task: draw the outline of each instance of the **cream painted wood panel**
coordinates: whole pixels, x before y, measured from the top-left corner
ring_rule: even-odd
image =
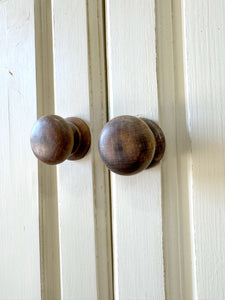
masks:
[[[156,47],[157,51],[157,73],[160,123],[166,136],[166,150],[162,166],[162,189],[163,233],[164,266],[166,299],[179,300],[188,300],[193,299],[194,279],[193,273],[194,265],[192,247],[193,238],[192,229],[192,215],[189,208],[190,172],[190,143],[187,126],[186,118],[184,73],[183,62],[183,30],[182,1],[178,0],[163,0],[161,1],[156,1],[156,25],[157,43]]]
[[[223,0],[165,0],[161,1],[145,0],[88,0],[76,1],[42,0],[28,1],[2,0],[0,4],[0,131],[2,143],[0,149],[1,164],[0,177],[0,300],[15,299],[48,299],[153,300],[223,300],[225,293],[225,154],[224,88],[225,62],[225,4]],[[160,123],[166,135],[167,148],[163,163],[159,166],[130,177],[109,174],[100,159],[97,148],[98,138],[101,129],[107,120],[107,106],[110,118],[125,114],[148,117]],[[56,168],[38,163],[30,150],[29,137],[32,126],[38,116],[54,112],[64,117],[77,116],[87,121],[92,131],[92,149],[82,161],[67,161]],[[105,47],[107,47],[107,82]],[[112,206],[112,221],[110,202]]]
[[[114,288],[116,300],[135,299],[165,299],[162,236],[162,217],[161,168],[159,166],[130,177],[116,175],[111,172],[112,204],[113,247],[114,267]],[[158,100],[156,66],[155,6],[155,1],[132,1],[106,0],[107,12],[106,11],[107,32],[108,83],[109,91],[109,112],[110,118],[121,115],[145,116],[158,122],[159,118],[158,111]]]
[[[59,220],[61,262],[61,289],[62,299],[103,299],[112,299],[113,290],[112,285],[111,248],[111,235],[108,173],[104,168],[97,152],[97,142],[99,133],[106,120],[106,93],[104,51],[103,1],[73,1],[69,0],[65,1],[53,0],[53,25],[55,104],[55,113],[64,117],[76,116],[84,119],[91,127],[92,135],[92,147],[88,155],[80,161],[67,161],[58,167],[58,186]]]
[[[191,175],[190,182],[190,204],[192,209],[193,221],[194,261],[195,265],[193,270],[195,279],[194,299],[222,300],[225,296],[225,121],[224,117],[225,109],[225,86],[224,82],[225,74],[225,2],[221,0],[202,0],[190,1],[184,0],[183,4],[185,56],[184,54],[186,77],[185,85],[186,89],[187,123],[191,141],[191,167],[189,171]]]
[[[39,161],[38,166],[39,198],[39,219],[40,241],[40,258],[41,280],[41,297],[45,300],[52,299],[57,300],[61,298],[60,281],[60,270],[59,237],[58,214],[57,180],[56,167],[47,165]],[[52,24],[52,11],[51,0],[34,0],[35,24],[35,36],[36,58],[36,74],[37,96],[37,118],[47,114],[54,114],[54,89],[53,66]]]
[[[0,247],[0,299],[5,300],[10,299],[41,299],[40,274],[39,237],[38,210],[38,164],[30,149],[29,139],[31,128],[36,119],[37,114],[36,101],[35,55],[34,18],[34,2],[27,0],[0,1],[0,101],[1,105],[0,114],[0,133],[1,139],[0,156],[1,160],[0,181],[0,236],[1,240]]]
[[[91,164],[91,153],[80,161],[65,161],[62,165],[58,166],[58,190],[59,212],[61,264],[61,281],[62,299],[97,299],[96,263],[95,248],[94,216],[92,175]],[[55,113],[63,117],[78,116],[89,122],[89,97],[88,74],[88,58],[86,8],[85,1],[63,1],[54,0],[53,5],[54,65],[55,71]]]
[[[90,126],[92,134],[92,144],[91,148],[92,160],[92,168],[93,190],[95,218],[95,238],[96,260],[97,265],[96,270],[98,296],[98,300],[113,299],[113,270],[112,263],[113,257],[112,253],[111,218],[110,186],[109,173],[101,160],[98,149],[98,141],[100,133],[107,120],[107,88],[106,65],[105,36],[105,9],[104,0],[91,0],[86,1],[87,9],[88,48],[89,66],[89,90],[90,112]]]

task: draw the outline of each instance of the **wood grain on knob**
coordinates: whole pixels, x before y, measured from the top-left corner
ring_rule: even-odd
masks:
[[[78,118],[72,118],[64,119],[56,115],[47,115],[40,118],[35,124],[32,130],[30,141],[31,141],[31,147],[36,157],[43,162],[52,165],[58,164],[62,162],[67,159],[74,160],[80,159],[87,153],[90,146],[91,138],[89,129],[86,123],[82,120]]]
[[[162,131],[157,124],[147,119],[143,119],[131,116],[121,116],[113,119],[105,125],[101,133],[99,141],[99,152],[102,159],[106,166],[112,171],[121,175],[133,175],[151,166],[151,163],[157,164],[162,157],[165,149],[165,139]]]

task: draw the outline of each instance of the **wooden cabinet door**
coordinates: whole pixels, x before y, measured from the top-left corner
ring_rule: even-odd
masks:
[[[0,2],[0,28],[1,120],[1,131],[2,145],[0,150],[1,164],[0,196],[1,210],[0,230],[1,234],[0,253],[0,299],[113,299],[110,214],[109,175],[99,157],[97,147],[100,130],[106,122],[107,92],[106,88],[105,61],[104,7],[102,1],[49,1],[8,0]],[[34,123],[41,115],[54,113],[63,117],[76,116],[82,118],[89,124],[92,134],[92,147],[87,156],[80,161],[66,162],[56,167],[38,163],[30,148],[29,136]]]
[[[198,0],[194,1],[183,0],[153,1],[149,0],[131,1],[106,0],[106,11],[108,84],[109,118],[125,114],[144,116],[159,122],[165,132],[167,145],[165,157],[161,165],[134,176],[126,177],[111,174],[114,283],[115,299],[169,299],[173,300],[208,299],[224,299],[225,295],[224,275],[225,275],[224,261],[225,249],[224,237],[225,175],[224,137],[225,87],[224,81],[225,63],[225,23],[224,19],[225,1]]]
[[[224,20],[225,2],[221,0],[158,0],[63,0],[2,0],[0,4],[0,133],[2,143],[0,149],[1,166],[0,179],[0,299],[98,300],[222,300],[225,296],[225,240],[225,195],[224,114],[225,33]],[[150,118],[160,124],[166,136],[166,153],[160,165],[133,176],[121,176],[109,172],[101,161],[98,151],[98,138],[101,130],[108,119],[125,114]],[[87,156],[79,161],[67,161],[55,167],[38,163],[31,151],[29,141],[30,131],[36,119],[43,115],[55,113],[63,117],[75,116],[83,118],[90,126],[92,137],[92,146]]]

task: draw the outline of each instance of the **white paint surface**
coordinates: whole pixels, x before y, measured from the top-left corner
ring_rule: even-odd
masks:
[[[161,186],[161,178],[160,165],[152,169],[130,177],[111,174],[112,193],[113,235],[115,300],[136,299],[164,299],[164,284],[162,238]],[[158,121],[158,101],[156,71],[155,17],[155,10],[154,1],[128,1],[108,0],[106,17],[107,23],[107,47],[108,69],[109,101],[110,118],[120,115],[141,115]]]
[[[163,238],[165,286],[166,299],[179,300],[189,300],[193,298],[193,292],[195,283],[194,272],[193,252],[192,217],[191,210],[189,206],[191,153],[186,117],[184,77],[183,60],[183,35],[182,4],[180,0],[166,0],[164,1],[156,1],[156,16],[157,22],[156,26],[157,40],[157,71],[159,102],[159,112],[161,124],[166,137],[166,150],[162,166],[162,197],[163,219]]]
[[[84,119],[90,127],[92,132],[92,146],[87,156],[80,161],[67,161],[58,167],[58,191],[61,261],[61,281],[62,299],[99,299],[103,300],[112,298],[111,237],[110,222],[109,189],[108,174],[98,156],[97,147],[98,134],[106,120],[106,88],[105,83],[103,19],[102,5],[101,1],[65,1],[53,0],[53,20],[55,84],[55,113],[64,117],[75,116]]]
[[[212,1],[208,0],[198,0],[196,1],[184,1],[185,50],[186,87],[187,95],[186,102],[188,114],[188,123],[191,142],[191,149],[192,165],[191,172],[192,188],[190,196],[193,210],[194,245],[195,252],[194,254],[196,277],[196,299],[223,300],[225,293],[225,121],[224,117],[225,109],[225,86],[224,82],[225,74],[225,22],[224,18],[225,8],[225,2],[221,0]]]
[[[98,135],[107,118],[106,110],[107,102],[104,44],[104,13],[102,0],[78,1],[65,1],[53,0],[53,13],[50,6],[40,6],[36,12],[41,28],[36,27],[36,50],[34,32],[34,1],[0,1],[0,134],[2,143],[0,149],[1,164],[0,177],[0,299],[41,299],[40,276],[42,281],[42,299],[53,299],[104,300],[113,299],[109,181],[108,174],[100,160],[97,151],[97,141]],[[158,166],[134,176],[128,177],[111,174],[114,283],[114,300],[165,300],[223,300],[225,293],[225,124],[225,88],[225,24],[224,20],[225,4],[223,0],[202,0],[190,1],[168,0],[156,3],[152,0],[138,1],[106,0],[106,11],[108,90],[108,104],[110,118],[125,114],[144,116],[161,123],[167,137],[167,150],[162,167]],[[29,137],[31,128],[38,114],[53,112],[54,106],[57,114],[63,117],[76,116],[83,118],[90,126],[94,138],[92,152],[80,161],[67,161],[58,167],[58,187],[55,176],[55,169],[40,166],[39,173],[43,175],[38,183],[38,163],[30,150]],[[41,254],[39,251],[38,198],[40,202]],[[59,206],[60,254],[58,250],[57,197]],[[53,14],[53,53],[51,47],[51,24],[47,21]],[[38,106],[36,95],[36,79],[38,91]],[[37,78],[35,67],[35,50],[37,66]],[[59,264],[60,269],[61,291],[59,284]],[[55,253],[51,259],[53,243]]]
[[[59,212],[60,239],[61,261],[61,281],[62,299],[97,299],[96,270],[95,247],[94,220],[93,193],[91,158],[90,153],[86,157],[79,161],[66,161],[61,165],[58,166],[58,190]],[[89,122],[89,98],[88,75],[87,31],[86,10],[86,5],[85,1],[61,1],[55,0],[53,3],[53,20],[55,79],[55,113],[63,117],[78,116]]]
[[[35,71],[35,53],[34,22],[33,1],[25,0],[0,1],[0,102],[1,106],[0,113],[0,134],[1,138],[0,155],[1,162],[0,175],[0,290],[0,299],[5,300],[10,299],[41,299],[40,276],[39,239],[38,208],[38,162],[32,153],[29,140],[31,128],[36,119],[36,94]]]

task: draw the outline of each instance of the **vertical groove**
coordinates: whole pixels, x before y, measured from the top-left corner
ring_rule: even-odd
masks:
[[[192,183],[191,185],[192,177],[192,169],[191,164],[192,164],[191,141],[188,129],[188,117],[187,113],[186,100],[184,54],[184,31],[183,27],[184,21],[183,22],[182,0],[172,0],[172,9],[173,19],[172,17],[174,48],[173,55],[174,63],[175,93],[176,109],[176,124],[177,146],[178,157],[177,162],[178,186],[179,200],[180,232],[180,247],[181,267],[181,280],[182,278],[181,286],[183,293],[183,299],[186,300],[193,299],[195,294],[195,285],[193,273],[194,268],[193,259],[193,245],[192,240],[193,236],[192,227],[192,213],[191,209]]]
[[[182,18],[181,0],[167,0],[165,1],[156,1],[156,21],[157,51],[157,69],[160,119],[162,127],[165,131],[167,146],[165,158],[162,168],[163,225],[163,235],[166,295],[166,299],[182,300],[188,300],[193,299],[192,274],[192,264],[190,218],[191,214],[189,206],[189,196],[190,150],[190,142],[187,128],[186,119],[184,76]]]
[[[106,122],[110,121],[109,120],[109,107],[108,88],[109,90],[108,78],[107,49],[107,38],[106,29],[107,23],[106,16],[107,18],[106,7],[106,0],[103,0],[103,22],[104,42],[104,51],[105,71],[105,75],[106,95]],[[112,300],[115,299],[114,290],[114,266],[113,241],[113,227],[112,220],[113,222],[112,211],[112,201],[111,182],[111,175],[110,171],[108,171],[108,175],[109,197],[109,204],[110,222],[110,226],[111,250],[110,248],[111,254],[111,264],[112,284]]]
[[[58,213],[57,184],[56,167],[51,167],[39,162],[38,168],[39,172],[39,217],[40,239],[40,254],[41,276],[41,292],[42,300],[61,299],[60,290],[60,267],[59,244]],[[51,0],[34,0],[35,24],[35,37],[36,59],[36,75],[37,97],[37,118],[45,114],[54,114],[54,80],[53,57],[52,26],[52,13]]]
[[[189,212],[189,216],[188,221],[184,219],[184,223],[186,222],[189,227],[188,229],[190,236],[188,252],[190,252],[189,259],[186,260],[186,263],[188,270],[190,296],[193,299],[197,300],[198,298],[197,290],[196,271],[196,259],[195,240],[194,242],[195,234],[194,230],[193,199],[193,179],[192,175],[193,169],[193,165],[192,156],[193,154],[191,137],[189,135],[189,131],[191,134],[190,113],[188,110],[188,104],[187,102],[189,98],[188,92],[187,81],[187,50],[186,31],[185,8],[185,0],[173,0],[173,11],[180,11],[179,17],[174,18],[173,22],[174,34],[176,34],[174,30],[178,30],[177,35],[180,39],[180,49],[178,43],[176,50],[182,52],[182,69],[181,69],[183,76],[182,84],[182,88],[181,93],[178,89],[178,95],[182,95],[185,99],[185,110],[187,110],[186,117],[186,121],[185,130],[186,134],[184,138],[188,138],[188,144],[190,155],[189,159],[186,163],[187,170],[186,174],[187,180],[187,185],[186,190],[190,191],[186,198],[189,197],[189,203],[188,208]],[[180,79],[179,68],[177,74],[177,79]],[[184,113],[180,117],[182,118],[186,112],[182,112]],[[179,29],[175,27],[175,26],[179,26]],[[179,169],[182,170],[182,165]],[[180,131],[180,136],[182,133]]]
[[[108,78],[107,49],[107,39],[106,28],[107,24],[106,19],[107,14],[106,11],[106,5],[105,0],[103,2],[103,21],[104,41],[104,54],[105,66],[106,94],[106,122],[110,121],[109,120],[109,110],[108,91],[109,86],[108,82]],[[113,228],[112,219],[113,221],[112,214],[112,202],[111,183],[111,174],[108,170],[108,175],[109,195],[109,204],[110,210],[109,208],[110,218],[110,228],[111,246],[111,250],[110,248],[111,254],[111,265],[112,283],[112,299],[115,299],[114,290],[114,266],[113,241]]]
[[[95,234],[96,256],[97,289],[99,300],[113,300],[113,291],[112,246],[111,211],[110,194],[110,180],[109,173],[104,166],[100,158],[98,151],[98,139],[102,128],[108,120],[107,93],[107,80],[106,57],[105,34],[105,25],[104,0],[86,0],[87,10],[87,19],[89,74],[90,115],[92,138],[92,173],[94,191],[93,192],[95,216]]]

